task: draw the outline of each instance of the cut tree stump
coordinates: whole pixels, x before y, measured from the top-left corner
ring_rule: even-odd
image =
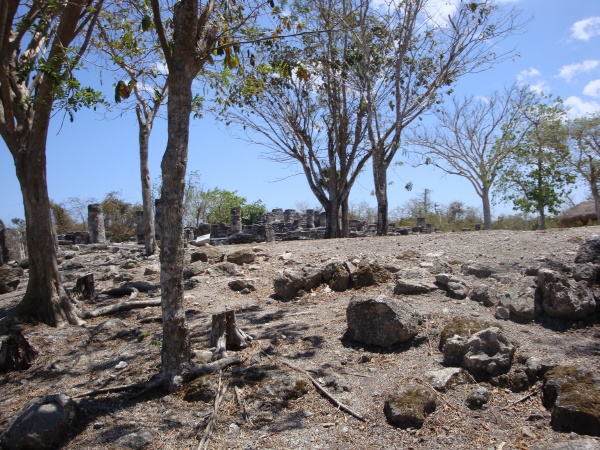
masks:
[[[75,286],[72,291],[75,296],[82,299],[87,300],[94,300],[98,297],[95,290],[95,286],[93,273],[90,273],[78,278]]]
[[[209,344],[210,348],[214,347],[213,358],[215,360],[223,358],[227,356],[226,350],[239,350],[247,347],[252,338],[243,331],[237,327],[235,314],[235,310],[227,310],[212,316],[212,327]]]
[[[32,347],[23,335],[20,329],[13,329],[8,336],[2,343],[0,347],[0,372],[23,370],[28,369],[38,352]]]

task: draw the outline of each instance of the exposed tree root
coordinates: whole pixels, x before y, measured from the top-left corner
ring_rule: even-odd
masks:
[[[205,429],[201,440],[197,448],[199,450],[205,450],[207,447],[215,425],[217,417],[219,407],[226,392],[229,384],[222,385],[222,373],[220,370],[219,375],[217,394],[215,400],[213,412],[209,420]]]

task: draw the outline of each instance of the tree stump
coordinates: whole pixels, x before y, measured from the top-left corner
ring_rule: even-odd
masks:
[[[236,326],[235,310],[227,310],[212,316],[212,327],[209,345],[210,348],[214,347],[213,358],[215,360],[227,357],[226,350],[239,350],[247,347],[252,338]]]
[[[0,347],[0,373],[9,371],[24,370],[29,368],[33,360],[37,355],[37,351],[30,345],[23,335],[20,329],[16,329],[11,331],[9,335],[2,343]]]
[[[86,300],[95,300],[97,296],[95,289],[94,278],[93,274],[91,273],[78,278],[72,292],[77,297]]]

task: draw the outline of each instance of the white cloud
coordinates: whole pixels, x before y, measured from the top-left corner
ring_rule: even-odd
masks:
[[[584,95],[586,95],[592,97],[600,97],[600,79],[598,79],[588,83],[585,87],[583,91]]]
[[[558,76],[565,79],[567,82],[571,82],[572,80],[577,74],[589,72],[595,69],[600,65],[600,61],[596,60],[586,60],[581,63],[577,63],[563,66],[561,68]]]
[[[586,41],[596,36],[600,35],[600,16],[593,16],[574,23],[571,28],[573,38]]]
[[[532,67],[533,68],[526,69],[520,72],[517,76],[517,83],[521,86],[529,86],[529,89],[535,92],[542,93],[548,93],[550,90],[550,88],[546,81],[542,79],[542,75],[540,71]]]
[[[569,108],[568,113],[569,117],[579,117],[584,116],[588,114],[592,114],[596,112],[600,112],[600,103],[593,101],[585,101],[578,97],[572,96],[564,100],[564,105]]]

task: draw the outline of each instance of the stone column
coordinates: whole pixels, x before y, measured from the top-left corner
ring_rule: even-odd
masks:
[[[5,228],[0,231],[0,261],[8,262],[9,261],[18,261],[25,258],[26,254],[22,234],[17,228]]]
[[[274,221],[282,221],[283,219],[283,210],[280,208],[276,208],[272,210],[273,220]]]
[[[89,204],[88,207],[88,228],[90,240],[90,243],[106,243],[106,236],[105,231],[104,218],[101,204]]]
[[[242,230],[241,211],[241,207],[237,206],[232,208],[231,209],[231,233],[233,234],[240,233]]]
[[[315,224],[314,225],[315,214],[315,210],[313,209],[307,209],[306,212],[306,229],[310,229],[314,228]]]
[[[136,218],[136,222],[137,242],[139,244],[145,244],[144,219],[144,215],[143,210],[137,210],[136,212],[135,210]]]
[[[293,223],[295,214],[295,210],[293,209],[286,209],[284,212],[284,223]]]

